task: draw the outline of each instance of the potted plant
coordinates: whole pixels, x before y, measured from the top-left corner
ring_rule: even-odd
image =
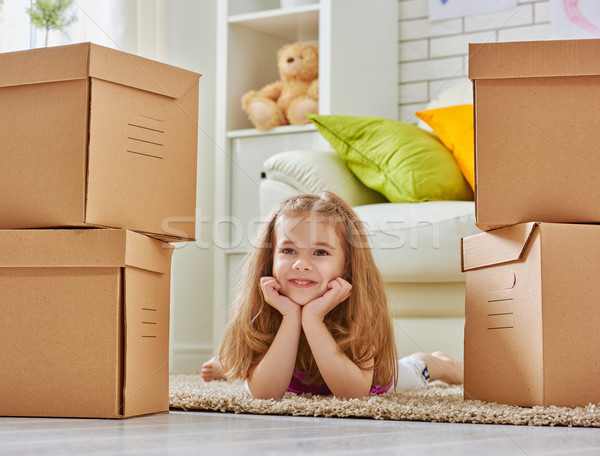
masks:
[[[76,21],[77,17],[74,13],[69,15],[68,10],[72,5],[74,0],[33,0],[30,7],[26,9],[32,23],[36,28],[45,29],[46,33],[45,38],[45,46],[48,45],[49,30],[57,30],[62,32],[68,26]]]

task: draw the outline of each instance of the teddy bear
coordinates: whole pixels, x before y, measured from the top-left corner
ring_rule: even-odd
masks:
[[[311,122],[305,114],[309,113],[318,114],[318,46],[299,43],[292,43],[283,46],[277,53],[277,58],[280,80],[267,85],[258,91],[252,90],[245,93],[241,98],[242,108],[246,113],[254,126],[259,130],[265,131],[281,125],[301,125]]]

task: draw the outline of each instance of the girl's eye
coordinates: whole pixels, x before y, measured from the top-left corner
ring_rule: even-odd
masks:
[[[318,250],[317,250],[313,253],[317,256],[324,256],[328,255],[328,252],[324,250],[320,249]]]
[[[280,251],[284,254],[293,254],[295,253],[294,249],[290,248],[284,248]]]

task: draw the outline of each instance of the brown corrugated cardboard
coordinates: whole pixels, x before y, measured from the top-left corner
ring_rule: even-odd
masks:
[[[598,310],[600,259],[600,225],[530,223],[516,225],[464,238],[462,247],[463,269],[466,273],[465,378],[465,398],[524,406],[544,405],[575,406],[600,403],[600,314]]]
[[[0,231],[0,366],[0,416],[34,416],[119,418],[168,411],[168,360],[171,245],[130,231],[107,229],[69,229],[65,230],[14,230]]]
[[[476,218],[478,227],[485,230],[530,221],[584,223],[600,223],[600,190],[594,170],[600,168],[600,156],[597,152],[600,134],[600,39],[581,40],[470,44],[469,49],[469,76],[474,86],[476,189]]]
[[[199,74],[89,43],[80,44],[0,54],[0,159],[2,163],[0,170],[0,229],[38,228],[91,225],[131,229],[169,240],[195,239],[196,170]]]

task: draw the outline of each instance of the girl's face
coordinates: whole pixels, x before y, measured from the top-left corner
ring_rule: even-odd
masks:
[[[275,242],[273,262],[273,275],[281,286],[279,293],[286,296],[299,305],[304,305],[321,296],[328,290],[327,284],[337,278],[342,276],[344,271],[345,257],[343,243],[335,229],[334,219],[315,214],[307,216],[283,217],[275,225]]]

